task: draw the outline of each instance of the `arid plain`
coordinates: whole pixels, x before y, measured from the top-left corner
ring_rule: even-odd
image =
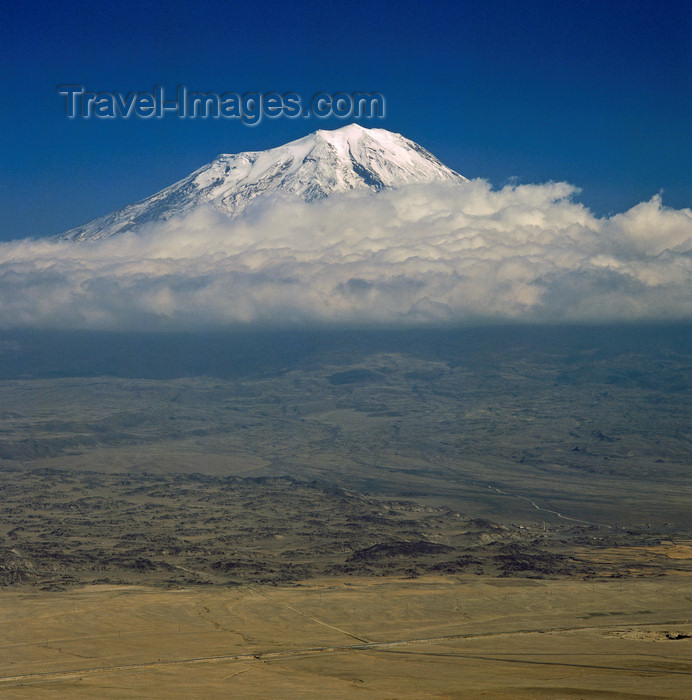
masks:
[[[688,697],[692,673],[692,511],[690,504],[689,366],[688,328],[651,327],[614,329],[523,329],[255,337],[128,340],[98,336],[70,340],[24,335],[3,338],[0,445],[0,618],[2,622],[0,692],[4,697],[392,697]]]

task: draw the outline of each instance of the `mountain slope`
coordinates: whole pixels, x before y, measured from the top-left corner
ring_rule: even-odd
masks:
[[[202,204],[209,204],[226,215],[232,216],[242,211],[255,199],[275,192],[297,196],[308,202],[353,189],[377,191],[396,188],[406,184],[445,181],[466,182],[466,178],[445,166],[422,147],[400,135],[381,129],[365,129],[355,123],[333,131],[319,130],[303,138],[266,151],[223,154],[182,180],[147,198],[61,234],[58,238],[65,240],[97,240],[132,230],[146,223],[165,220],[189,212]]]

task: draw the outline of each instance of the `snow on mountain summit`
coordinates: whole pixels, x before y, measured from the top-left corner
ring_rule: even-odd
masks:
[[[182,180],[147,198],[61,234],[58,239],[79,241],[101,239],[138,228],[142,224],[169,219],[189,212],[201,205],[208,204],[229,217],[242,211],[256,198],[276,193],[298,196],[308,202],[351,190],[366,190],[377,191],[397,188],[407,184],[445,181],[466,182],[466,178],[448,168],[422,147],[399,134],[376,128],[367,129],[356,124],[351,124],[336,130],[319,130],[295,141],[264,151],[223,154]]]

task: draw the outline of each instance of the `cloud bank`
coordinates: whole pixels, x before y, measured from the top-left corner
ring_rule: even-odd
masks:
[[[310,204],[295,200],[271,200],[247,209],[243,216],[231,221],[210,208],[102,241],[80,243],[41,239],[0,243],[0,327],[147,330],[179,330],[244,326],[373,325],[430,325],[514,321],[536,322],[661,320],[692,319],[692,211],[665,208],[659,195],[611,218],[597,218],[573,199],[578,190],[567,183],[509,186],[496,191],[484,180],[458,185],[418,185],[378,194],[353,193]]]

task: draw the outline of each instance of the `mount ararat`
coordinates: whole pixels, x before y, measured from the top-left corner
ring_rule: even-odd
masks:
[[[622,213],[599,218],[576,199],[578,187],[558,180],[539,184],[510,183],[498,188],[482,178],[468,180],[409,139],[382,129],[366,129],[354,124],[332,131],[321,130],[275,149],[221,156],[158,193],[50,239],[19,240],[0,245],[0,328],[195,330],[240,327],[407,327],[516,322],[540,323],[689,320],[692,316],[692,209],[668,209],[658,194]]]
[[[223,154],[183,179],[147,198],[105,215],[60,235],[58,239],[79,241],[103,239],[122,233],[135,230],[144,224],[165,221],[173,217],[188,214],[202,205],[208,205],[227,216],[232,217],[243,211],[249,204],[268,197],[298,197],[308,202],[355,190],[378,192],[412,184],[443,182],[469,182],[466,178],[447,167],[422,147],[401,135],[382,129],[367,129],[355,123],[333,131],[319,130],[302,138],[272,149],[234,154]]]

